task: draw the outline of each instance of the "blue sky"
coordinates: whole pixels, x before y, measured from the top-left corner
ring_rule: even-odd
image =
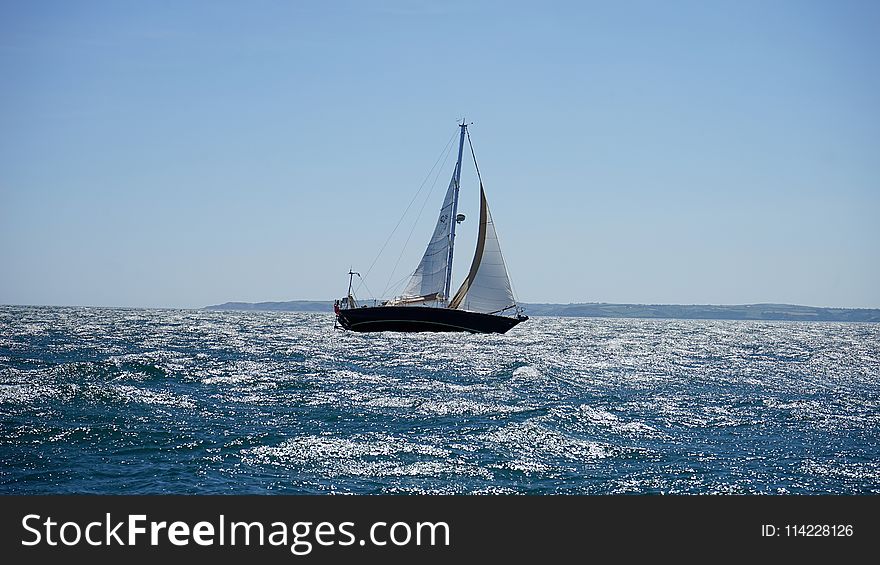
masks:
[[[419,222],[406,218],[371,271],[361,297],[382,291],[414,268],[431,232],[450,171],[425,177],[466,115],[496,224],[519,300],[528,302],[741,303],[776,302],[845,307],[880,307],[880,34],[880,4],[873,2],[778,2],[400,2],[1,2],[0,21],[0,303],[19,304],[197,307],[221,302],[335,298],[345,293],[349,266],[365,273],[423,181],[430,178],[410,212],[424,208]],[[461,206],[468,217],[457,242],[456,281],[465,273],[473,248],[477,197],[466,166]]]

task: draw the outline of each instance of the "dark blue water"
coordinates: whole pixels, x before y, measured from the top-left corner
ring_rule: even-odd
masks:
[[[0,493],[290,493],[697,493],[880,493],[880,324],[551,318],[533,318],[504,335],[356,334],[334,331],[331,314],[20,307],[0,307]]]

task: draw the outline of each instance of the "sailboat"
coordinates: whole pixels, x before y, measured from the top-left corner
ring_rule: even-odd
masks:
[[[440,210],[433,234],[419,263],[401,295],[392,299],[371,305],[359,304],[352,293],[353,276],[359,274],[349,269],[349,285],[347,295],[333,304],[338,326],[355,332],[443,332],[504,333],[528,318],[516,301],[491,214],[468,130],[468,123],[461,121],[457,161]],[[450,295],[457,225],[466,218],[458,212],[458,206],[464,144],[467,138],[479,182],[480,206],[479,228],[474,256],[468,273],[456,292]]]

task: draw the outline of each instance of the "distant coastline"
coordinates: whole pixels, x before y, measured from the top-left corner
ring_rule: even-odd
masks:
[[[880,322],[880,309],[829,308],[782,304],[708,305],[617,304],[603,303],[575,303],[565,304],[543,303],[526,303],[522,305],[529,316],[595,317],[614,318],[758,320],[866,322]],[[205,310],[273,311],[332,312],[332,301],[315,301],[296,300],[280,302],[230,302],[204,307]]]

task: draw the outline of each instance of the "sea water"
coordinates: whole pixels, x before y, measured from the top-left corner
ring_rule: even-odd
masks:
[[[102,493],[115,494],[517,493],[522,494],[880,494],[880,324],[533,317],[504,335],[353,333],[334,329],[332,313],[249,312],[0,306],[0,494]]]

